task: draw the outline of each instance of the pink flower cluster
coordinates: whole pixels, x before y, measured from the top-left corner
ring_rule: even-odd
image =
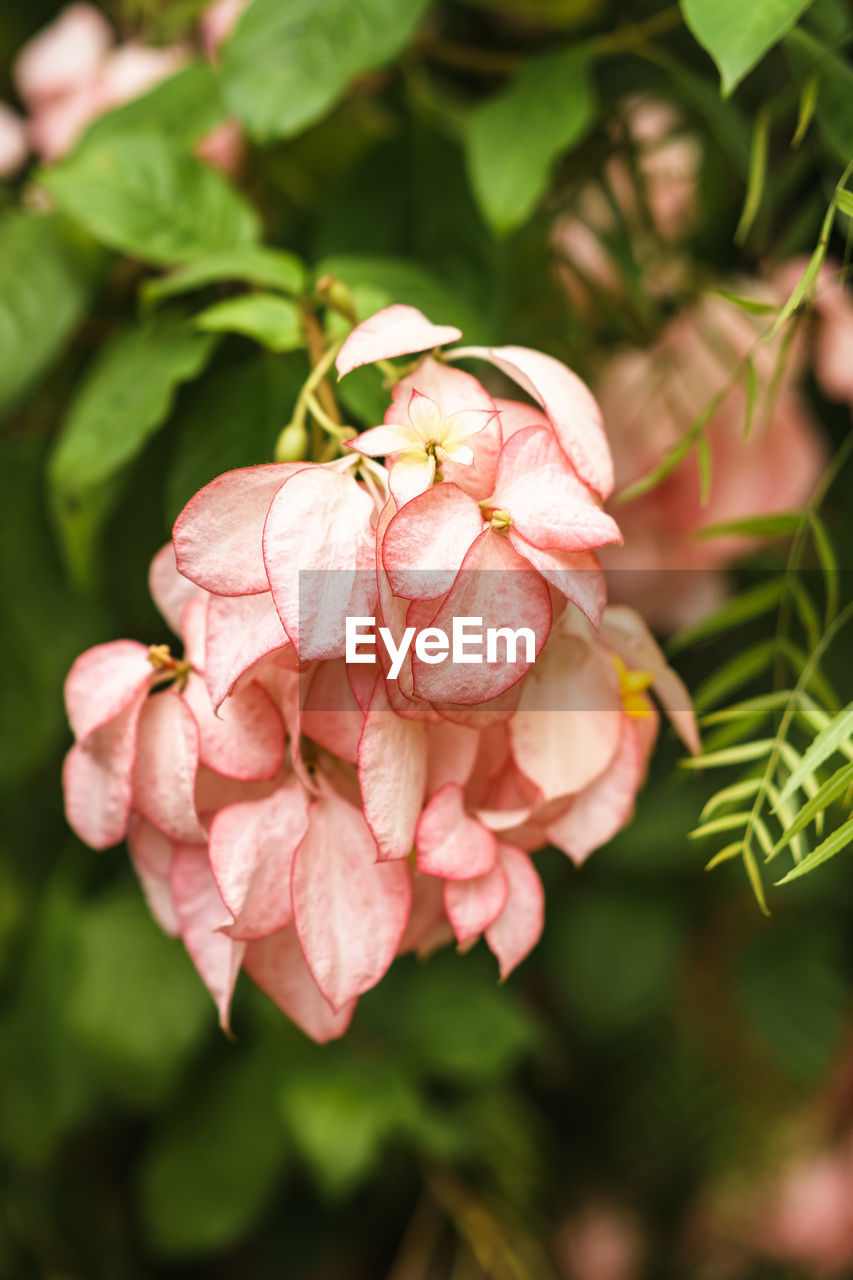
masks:
[[[68,152],[91,121],[122,104],[141,96],[162,80],[174,74],[188,61],[189,51],[181,46],[157,48],[135,41],[117,45],[110,23],[99,9],[88,3],[74,3],[65,8],[58,17],[23,46],[14,63],[13,82],[29,116],[26,120],[0,101],[0,177],[10,177],[24,164],[31,151],[45,161],[54,161]],[[198,146],[200,156],[230,174],[239,166],[243,142],[236,124],[224,120]],[[219,42],[227,36],[242,7],[238,0],[219,0],[202,16],[201,37],[209,56],[214,58]]]
[[[75,739],[64,774],[68,820],[86,842],[104,848],[125,837],[153,910],[166,930],[180,935],[227,1022],[231,992],[241,967],[307,1033],[320,1041],[343,1033],[359,995],[377,983],[397,954],[453,941],[466,948],[483,934],[506,976],[537,942],[543,922],[543,891],[530,854],[551,842],[578,863],[628,822],[659,724],[648,690],[653,686],[689,747],[698,745],[689,699],[638,616],[626,608],[608,608],[595,549],[620,537],[601,504],[612,484],[610,457],[595,401],[580,380],[554,358],[523,348],[461,348],[422,358],[396,383],[383,424],[351,440],[341,457],[325,464],[289,461],[222,474],[190,501],[151,568],[151,590],[160,610],[185,645],[180,660],[165,647],[118,640],[81,655],[67,679],[67,704]],[[468,665],[425,662],[410,647],[395,679],[379,645],[376,665],[345,661],[345,618],[372,617],[401,645],[405,633],[475,615],[496,626],[529,626],[536,634],[536,660]],[[338,372],[439,347],[462,337],[457,329],[434,325],[412,307],[393,306],[355,328],[337,355]],[[494,399],[474,377],[448,362],[459,357],[489,360],[537,403]]]

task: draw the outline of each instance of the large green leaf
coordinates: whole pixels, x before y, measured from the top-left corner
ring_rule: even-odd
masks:
[[[50,366],[85,309],[91,293],[97,265],[97,256],[74,235],[65,218],[17,213],[0,220],[0,414],[15,404]]]
[[[552,163],[581,139],[592,123],[597,109],[587,53],[580,49],[570,48],[531,58],[505,89],[474,112],[467,134],[468,165],[473,187],[484,216],[498,233],[508,232],[528,219],[546,190]]]
[[[324,116],[344,92],[349,82],[356,76],[393,60],[406,44],[428,6],[428,0],[280,0],[253,0],[223,51],[223,82],[227,106],[259,141],[295,135]]]
[[[142,133],[166,135],[174,142],[188,146],[199,140],[224,117],[225,109],[216,72],[207,62],[196,60],[146,93],[97,118],[84,132],[77,145],[76,150]]]
[[[728,95],[740,81],[789,30],[810,5],[810,0],[741,0],[680,0],[685,21],[696,39],[711,56],[721,72],[723,94]]]
[[[82,384],[64,422],[49,466],[52,485],[58,495],[73,497],[109,479],[137,455],[151,434],[163,423],[169,411],[176,386],[198,374],[211,352],[214,337],[196,332],[192,325],[177,317],[165,314],[152,318],[143,325],[120,332],[102,351]]]
[[[252,207],[215,171],[176,144],[161,137],[139,135],[88,146],[58,167],[46,172],[43,179],[59,206],[104,244],[147,261],[167,265],[185,262],[254,243],[258,234],[258,219]]]
[[[232,332],[251,338],[269,349],[280,353],[297,350],[305,344],[299,312],[295,304],[289,300],[269,293],[246,293],[245,295],[215,303],[195,316],[196,327],[206,332]]]
[[[288,293],[297,293],[304,286],[305,270],[298,258],[286,252],[248,244],[241,248],[194,260],[173,273],[147,281],[143,286],[143,297],[147,300],[158,300],[194,291],[210,285],[238,280]]]

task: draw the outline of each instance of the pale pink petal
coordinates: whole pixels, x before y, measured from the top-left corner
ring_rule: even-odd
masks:
[[[193,714],[179,694],[171,688],[147,698],[139,719],[133,781],[133,807],[162,832],[175,840],[188,843],[203,842],[205,837],[196,816],[194,796],[199,754],[199,734]]]
[[[541,882],[529,855],[511,845],[499,844],[498,857],[508,880],[509,890],[506,904],[502,912],[486,931],[486,941],[499,961],[500,973],[502,980],[527,956],[539,940],[544,922],[544,894]]]
[[[390,966],[406,926],[411,904],[411,885],[408,867],[400,861],[377,863],[377,848],[361,813],[328,789],[312,808],[309,829],[294,858],[292,887],[294,918],[307,963],[321,991],[335,1010],[340,1011],[348,1002],[376,984]]]
[[[475,456],[472,448],[465,443],[448,443],[437,447],[436,454],[441,462],[449,461],[466,466],[472,466]]]
[[[275,604],[284,627],[302,660],[343,657],[345,648],[345,620],[347,616],[372,616],[376,601],[375,560],[375,535],[371,523],[375,503],[350,475],[318,468],[299,472],[286,481],[271,504],[263,536],[264,559]]]
[[[629,668],[649,672],[654,678],[654,689],[677,732],[691,753],[698,754],[702,749],[689,692],[680,677],[668,664],[659,646],[639,614],[627,606],[608,606],[602,621],[602,636],[620,656]]]
[[[510,529],[508,534],[510,543],[519,555],[529,563],[545,580],[550,586],[578,608],[597,629],[599,625],[607,600],[607,584],[604,573],[595,554],[591,552],[572,553],[535,547],[519,536],[514,529]]]
[[[445,594],[451,587],[470,547],[483,530],[483,520],[478,504],[455,484],[444,483],[430,489],[406,504],[390,521],[382,542],[382,561],[394,594],[413,600],[435,599]]]
[[[186,51],[178,47],[157,48],[130,41],[111,52],[104,61],[98,79],[99,89],[102,96],[104,111],[141,96],[162,80],[174,74],[188,60]]]
[[[198,596],[189,600],[184,609],[180,631],[184,644],[184,658],[198,673],[204,668],[206,644],[207,609],[206,594],[200,592]]]
[[[495,492],[489,506],[510,512],[513,528],[527,541],[539,547],[574,552],[579,552],[622,540],[617,524],[601,507],[570,465],[550,428],[531,427],[515,434],[504,446],[499,457]]]
[[[495,397],[494,403],[499,412],[503,438],[504,443],[521,430],[534,426],[552,429],[548,418],[538,407],[523,402],[503,399]]]
[[[453,618],[481,618],[484,635],[489,628],[530,629],[534,637],[534,654],[538,657],[548,636],[551,624],[551,605],[547,584],[514,550],[504,535],[487,528],[471,545],[452,588],[439,608],[431,624],[452,636]],[[515,663],[506,662],[502,647],[496,661],[488,662],[484,652],[482,664],[464,664],[447,659],[440,665],[429,665],[414,657],[412,664],[415,694],[434,703],[451,703],[465,706],[476,705],[497,698],[522,679],[532,664],[527,661],[524,638],[518,645]]]
[[[283,759],[285,735],[282,719],[271,698],[259,684],[252,681],[233,692],[215,713],[203,678],[193,671],[189,676],[183,695],[195,718],[199,735],[199,760],[209,768],[225,776],[244,781],[272,778],[278,771]]]
[[[413,848],[415,831],[423,800],[427,768],[427,742],[425,725],[402,717],[389,708],[384,682],[377,683],[370,708],[365,718],[358,751],[358,773],[365,818],[376,842],[382,860],[408,857]]]
[[[373,457],[395,455],[419,443],[417,433],[407,424],[394,427],[380,426],[368,429],[346,442],[348,447],[360,453]]]
[[[642,780],[644,762],[639,746],[635,723],[625,714],[618,750],[606,771],[574,797],[564,815],[545,827],[549,841],[568,855],[576,865],[580,865],[590,853],[609,841],[628,821],[633,811],[636,795]]]
[[[154,674],[145,645],[129,640],[120,640],[99,645],[86,651],[75,660],[65,681],[65,700],[68,717],[76,739],[82,740],[117,716],[139,698],[140,691],[148,687]]]
[[[514,759],[527,777],[539,788],[544,800],[579,792],[610,765],[616,753],[621,732],[623,714],[617,674],[609,654],[603,647],[590,645],[573,637],[555,637],[554,643],[548,646],[525,680],[518,711],[509,724]]]
[[[142,886],[149,909],[161,928],[171,936],[179,936],[180,930],[171,895],[170,872],[174,843],[137,814],[131,814],[127,834],[127,842],[134,868]]]
[[[60,97],[89,82],[94,78],[114,41],[112,30],[103,13],[95,5],[76,3],[64,8],[56,19],[25,44],[14,62],[13,77],[21,98],[30,106],[48,99]]]
[[[336,359],[337,374],[342,377],[357,367],[377,361],[420,352],[458,340],[463,335],[455,327],[434,325],[417,309],[409,305],[395,304],[380,311],[357,326],[349,335]]]
[[[5,103],[0,102],[0,179],[10,178],[22,167],[28,157],[30,148],[26,125],[23,119]]]
[[[201,596],[201,589],[193,582],[179,573],[176,563],[174,545],[170,540],[153,558],[149,571],[148,586],[154,602],[164,619],[175,634],[179,636],[185,608],[189,601]]]
[[[349,670],[360,669],[348,666],[342,658],[317,664],[303,699],[301,711],[301,732],[312,741],[347,763],[355,763],[358,757],[359,743],[364,723],[364,715],[357,703],[348,676]]]
[[[249,0],[216,0],[202,12],[200,23],[200,32],[205,52],[210,60],[214,61],[222,43],[230,36]]]
[[[552,356],[523,347],[508,346],[499,348],[460,348],[453,352],[454,358],[475,357],[489,361],[519,385],[541,405],[552,424],[560,445],[581,478],[602,497],[607,497],[613,489],[613,465],[598,406],[592,394],[580,378]]]
[[[420,817],[416,831],[417,867],[423,873],[455,880],[469,879],[487,874],[495,864],[496,852],[495,836],[465,812],[462,788],[456,783],[448,783],[433,795]]]
[[[119,842],[125,835],[133,798],[133,774],[137,745],[137,727],[148,690],[143,686],[132,701],[116,716],[89,734],[85,741],[74,745],[66,757],[63,768],[63,784],[66,816],[70,826],[81,839],[96,849],[105,849]]]
[[[186,577],[216,594],[227,596],[253,595],[269,589],[263,557],[263,531],[270,505],[284,481],[309,465],[305,463],[284,463],[249,467],[225,473],[200,490],[181,512],[174,526],[173,536],[178,569]]]
[[[426,795],[431,796],[449,781],[464,786],[471,777],[480,743],[480,734],[470,727],[443,721],[427,727],[427,743],[428,749]]]
[[[213,998],[219,1012],[221,1027],[228,1029],[231,998],[246,947],[245,942],[232,940],[219,930],[230,921],[230,916],[222,901],[209,864],[206,848],[190,844],[178,844],[175,848],[171,864],[170,879],[172,897],[184,944],[198,972]]]
[[[208,599],[204,672],[212,704],[216,710],[242,677],[263,658],[287,646],[289,642],[274,604],[271,593],[267,591],[256,595],[229,597],[210,595]]]
[[[414,450],[410,453],[403,453],[396,460],[391,470],[389,483],[390,489],[399,507],[428,490],[435,479],[436,467],[435,456]]]
[[[197,813],[204,816],[206,826],[208,820],[219,809],[229,805],[262,799],[272,794],[282,782],[281,778],[249,782],[238,781],[215,773],[200,763],[196,777],[195,804]]]
[[[506,905],[508,893],[508,881],[501,862],[497,861],[491,870],[484,875],[465,880],[446,880],[444,890],[444,900],[447,916],[452,926],[458,942],[463,945],[479,935],[495,921]]]
[[[209,851],[211,867],[224,903],[235,919],[228,931],[230,937],[247,940],[266,936],[292,923],[291,877],[294,854],[308,828],[308,798],[300,782],[293,779],[267,798],[230,805],[216,814],[211,825]]]
[[[338,1011],[334,1011],[319,989],[305,961],[296,930],[290,927],[248,945],[244,961],[244,969],[252,979],[306,1035],[320,1043],[325,1043],[344,1034],[351,1020],[356,1004],[355,1000],[348,1001]]]

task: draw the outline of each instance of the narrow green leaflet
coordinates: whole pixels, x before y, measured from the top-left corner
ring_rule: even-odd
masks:
[[[685,22],[698,42],[710,54],[720,71],[724,96],[728,96],[741,80],[788,31],[809,6],[810,0],[686,0],[685,0],[680,1]]]
[[[55,495],[72,498],[112,477],[139,453],[149,437],[166,420],[177,385],[197,375],[209,357],[215,337],[198,332],[182,318],[159,316],[142,325],[119,333],[102,351],[83,382],[63,424],[48,470]]]
[[[786,884],[807,874],[825,862],[853,842],[853,818],[850,818],[829,836],[807,857],[776,883],[780,885]]]
[[[98,267],[98,255],[80,241],[65,219],[58,216],[17,213],[0,220],[0,415],[15,404],[48,369],[83,313],[90,297]]]
[[[796,789],[802,785],[805,779],[813,775],[823,762],[849,742],[853,733],[853,703],[850,703],[818,734],[785,784],[781,796],[783,801],[790,797]]]
[[[804,98],[810,84],[816,84],[813,110],[816,123],[823,137],[843,165],[853,156],[853,69],[848,62],[809,33],[800,28],[791,32],[785,42],[786,53],[794,72],[803,85]]]
[[[187,147],[199,140],[224,118],[225,112],[217,74],[209,63],[198,60],[190,64],[146,93],[97,118],[84,132],[75,149],[81,151],[91,145],[98,145],[144,133],[168,136],[173,143],[181,143]]]
[[[223,88],[227,106],[254,138],[261,142],[293,136],[322,118],[335,105],[355,76],[392,61],[408,42],[429,4],[427,0],[300,0],[253,0],[223,48]]]
[[[693,699],[695,711],[700,715],[765,671],[776,655],[777,647],[773,640],[761,642],[739,653],[709,676],[695,692]]]
[[[778,852],[808,826],[811,821],[823,813],[830,805],[843,796],[853,787],[853,762],[840,767],[801,808],[776,845],[774,852]]]
[[[797,512],[784,512],[774,514],[760,515],[708,525],[699,530],[696,535],[697,539],[704,541],[719,537],[738,535],[773,538],[787,536],[796,533],[806,517],[805,513]]]
[[[773,740],[768,738],[749,742],[738,746],[693,757],[686,758],[680,762],[683,768],[694,770],[703,770],[707,768],[721,767],[749,762],[768,756],[773,747]]]
[[[767,169],[770,122],[770,111],[765,107],[760,110],[756,119],[751,146],[749,174],[745,199],[741,217],[735,233],[735,244],[742,245],[746,240],[759,210],[764,191]]]
[[[704,639],[721,634],[756,618],[778,607],[785,589],[784,579],[780,576],[776,576],[762,582],[727,601],[711,614],[697,623],[677,633],[668,644],[668,652],[677,653]]]
[[[248,246],[196,259],[172,273],[145,282],[142,288],[143,297],[148,301],[155,301],[197,290],[213,284],[232,281],[244,281],[259,287],[274,289],[289,294],[297,294],[305,285],[305,268],[298,258],[284,251],[253,245]]]
[[[583,49],[571,48],[531,58],[505,89],[474,111],[466,136],[468,167],[474,192],[485,217],[497,233],[507,233],[521,224],[532,214],[547,187],[551,167],[558,156],[580,141],[593,123],[597,108],[588,55]]]
[[[251,293],[217,303],[198,314],[194,320],[197,328],[207,332],[235,332],[254,339],[271,350],[281,352],[297,350],[304,345],[299,311],[292,301],[266,293]]]
[[[215,171],[179,146],[160,137],[139,136],[88,147],[61,165],[45,173],[43,180],[60,207],[105,245],[153,263],[176,264],[252,244],[258,237],[258,219],[252,207]]]

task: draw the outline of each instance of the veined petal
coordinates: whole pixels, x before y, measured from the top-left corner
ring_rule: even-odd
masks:
[[[178,571],[176,562],[174,546],[170,540],[153,558],[149,571],[149,590],[159,611],[175,635],[181,635],[181,625],[186,605],[190,600],[202,594],[202,589]]]
[[[352,999],[335,1012],[316,984],[306,963],[295,928],[291,926],[247,945],[243,967],[250,977],[304,1033],[321,1044],[345,1034],[357,1002]]]
[[[450,589],[470,547],[483,530],[483,519],[477,503],[455,484],[443,483],[415,497],[391,519],[382,541],[382,559],[391,587],[396,594],[411,600],[437,599]]]
[[[396,303],[378,312],[360,324],[350,333],[336,359],[336,367],[339,377],[362,365],[377,361],[415,353],[458,340],[463,335],[456,327],[435,325],[415,307]]]
[[[466,880],[445,880],[444,901],[447,916],[453,928],[458,942],[463,945],[479,935],[493,923],[505,907],[508,895],[508,881],[501,862],[497,861],[491,870],[484,875]]]
[[[204,668],[204,674],[213,707],[216,711],[244,674],[264,657],[290,645],[269,590],[256,595],[235,597],[210,596],[208,600]]]
[[[117,716],[138,698],[142,689],[147,689],[154,672],[149,660],[147,647],[135,641],[121,640],[98,645],[86,651],[77,658],[71,668],[65,682],[65,701],[69,720],[76,740],[82,740]]]
[[[448,783],[433,795],[420,817],[416,833],[417,861],[418,869],[423,873],[450,879],[466,880],[487,874],[495,864],[496,842],[494,835],[466,813],[462,788],[456,783]]]
[[[175,690],[167,689],[148,698],[139,717],[137,744],[133,781],[134,794],[133,807],[157,828],[174,840],[190,844],[205,842],[205,834],[199,824],[194,803],[195,784],[199,758],[199,736],[195,720],[189,707]]]
[[[70,825],[79,837],[93,848],[106,849],[119,842],[125,835],[133,799],[133,772],[137,746],[137,728],[141,710],[146,699],[147,687],[143,686],[135,698],[123,711],[90,734],[84,742],[75,744],[66,756],[62,774],[66,816]]]
[[[486,941],[498,960],[501,978],[505,979],[535,946],[541,935],[544,922],[544,893],[541,882],[529,855],[512,845],[498,844],[498,857],[507,879],[509,890],[505,907],[494,923],[486,929]]]
[[[193,713],[199,733],[199,760],[209,768],[233,779],[245,781],[271,778],[279,771],[284,753],[284,725],[272,699],[258,683],[251,681],[234,691],[215,714],[206,685],[202,677],[192,671],[188,679],[183,696]]]
[[[623,715],[621,736],[616,754],[605,772],[573,798],[566,812],[546,827],[548,839],[569,856],[576,865],[580,865],[592,851],[609,841],[629,820],[642,778],[644,763],[634,722],[628,715]]]
[[[220,1015],[220,1026],[228,1030],[230,1002],[246,946],[242,941],[234,941],[219,930],[229,922],[229,915],[222,901],[208,861],[207,850],[204,846],[177,844],[173,855],[170,871],[171,893],[184,944],[199,974],[213,997]]]
[[[383,681],[378,681],[362,732],[358,752],[358,771],[365,818],[376,842],[380,859],[407,858],[413,848],[416,824],[421,810],[426,782],[427,762],[426,728],[422,723],[399,716],[389,707]]]

